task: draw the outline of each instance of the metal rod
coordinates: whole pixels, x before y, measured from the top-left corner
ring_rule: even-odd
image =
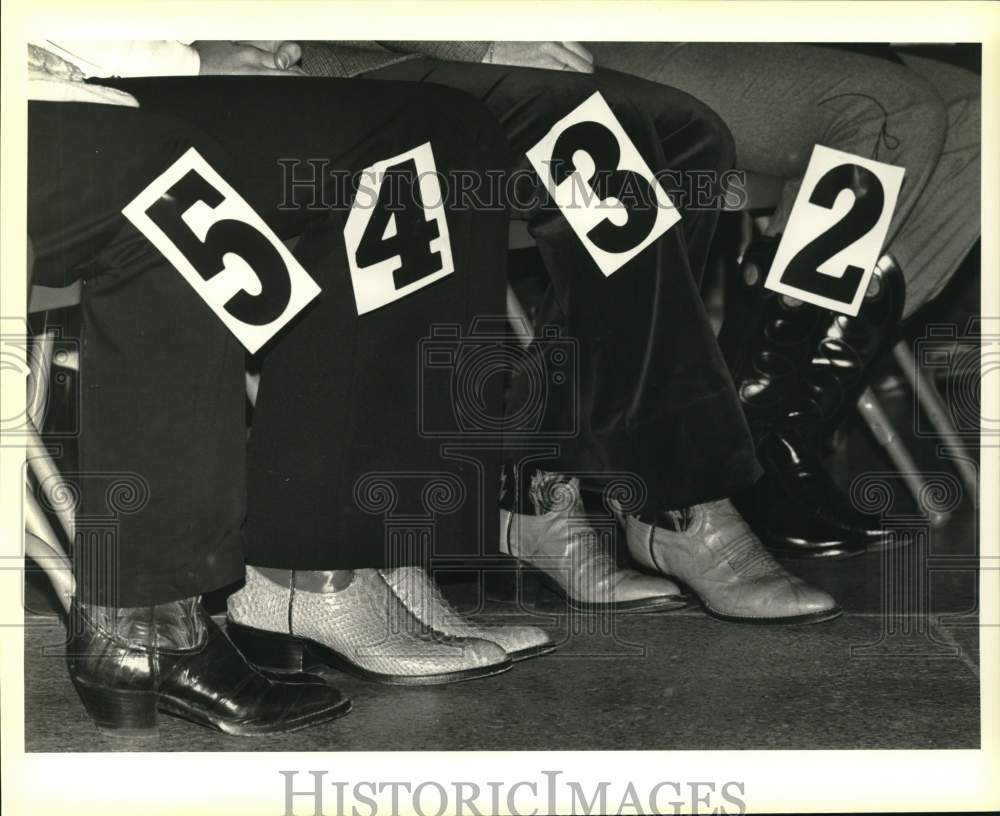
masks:
[[[900,341],[893,347],[893,354],[898,364],[911,384],[921,406],[937,434],[946,440],[944,447],[954,455],[948,457],[954,464],[968,491],[974,505],[978,507],[978,471],[961,441],[961,434],[953,423],[949,409],[932,379],[918,366],[910,348],[906,341]]]
[[[919,506],[926,483],[914,460],[905,445],[899,437],[873,391],[869,386],[862,394],[857,405],[859,413],[870,429],[878,442],[884,448]],[[932,527],[943,527],[951,517],[949,512],[936,511],[927,513]]]

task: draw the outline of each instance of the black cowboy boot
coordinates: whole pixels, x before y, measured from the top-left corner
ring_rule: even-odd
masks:
[[[155,606],[120,608],[73,604],[70,612],[67,660],[70,676],[88,712],[100,730],[119,735],[152,734],[156,729],[158,712],[163,712],[233,735],[257,735],[296,730],[342,716],[350,710],[350,701],[319,678],[301,674],[283,682],[254,668],[206,613],[196,597]]]
[[[766,289],[763,285],[780,239],[766,238],[752,243],[744,255],[739,281],[727,293],[727,314],[720,341],[744,408],[765,476],[734,502],[769,547],[784,554],[808,557],[855,555],[885,541],[878,517],[858,511],[830,477],[821,460],[830,438],[863,391],[871,364],[887,348],[900,323],[905,285],[899,267],[888,254],[879,261],[858,315],[852,317],[798,301]]]

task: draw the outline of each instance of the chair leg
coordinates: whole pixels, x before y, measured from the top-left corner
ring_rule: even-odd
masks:
[[[75,536],[75,514],[74,490],[66,488],[66,484],[36,430],[32,427],[28,432],[26,444],[26,460],[32,473],[33,473],[49,507],[54,511],[66,536],[66,540],[72,542]]]
[[[48,395],[48,386],[54,352],[55,334],[50,331],[46,331],[32,339],[29,363],[29,370],[26,408],[28,417],[36,429],[43,426],[46,414]]]
[[[859,413],[879,443],[885,450],[919,506],[926,483],[914,459],[896,432],[873,391],[869,386],[862,394],[857,405]],[[929,514],[930,523],[934,527],[942,527],[949,521],[950,512],[936,511]]]
[[[949,456],[963,481],[974,505],[978,507],[978,476],[976,467],[969,457],[961,441],[961,435],[953,423],[949,410],[932,379],[918,366],[910,348],[906,341],[899,341],[893,349],[893,354],[899,366],[909,381],[918,399],[932,426],[939,436],[946,440],[945,449],[954,455]]]
[[[33,338],[30,358],[26,410],[30,421],[26,446],[26,460],[29,470],[44,493],[48,505],[53,508],[68,540],[72,542],[74,533],[74,508],[67,505],[62,487],[63,482],[48,451],[42,442],[37,430],[44,423],[48,402],[48,386],[54,354],[55,334],[49,330]],[[70,562],[57,535],[34,495],[30,481],[26,479],[26,488],[24,496],[25,530],[25,554],[36,562],[46,573],[64,608],[67,612],[75,591],[75,583]]]
[[[44,570],[64,609],[68,613],[75,590],[75,582],[70,562],[60,544],[56,534],[30,489],[25,492],[24,502],[25,520],[25,554],[33,560]]]

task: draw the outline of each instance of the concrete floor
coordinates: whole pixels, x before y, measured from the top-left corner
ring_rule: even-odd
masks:
[[[157,739],[111,740],[93,729],[69,681],[61,653],[62,627],[36,579],[29,579],[27,606],[25,730],[27,751],[206,751],[447,750],[976,748],[979,744],[979,652],[975,562],[977,543],[976,515],[966,496],[946,528],[932,532],[914,592],[901,592],[899,581],[912,567],[917,548],[826,563],[785,562],[790,568],[834,594],[847,612],[838,620],[808,627],[742,626],[715,621],[696,607],[667,614],[620,616],[612,620],[568,615],[554,596],[543,596],[529,607],[490,599],[481,610],[492,620],[526,620],[551,628],[561,645],[555,654],[519,664],[507,674],[450,686],[418,689],[379,686],[339,675],[330,678],[354,700],[354,711],[344,719],[296,734],[258,739],[232,739],[165,716]],[[840,473],[888,469],[879,452],[861,435],[848,439],[851,458],[833,461]],[[458,580],[445,587],[459,606],[474,607],[480,594],[475,583]],[[931,471],[951,471],[932,446],[912,440],[922,468]],[[900,487],[898,513],[906,513],[908,500]]]
[[[800,629],[738,628],[691,613],[636,617],[618,623],[619,638],[647,646],[644,656],[580,655],[586,651],[613,651],[616,645],[594,635],[578,636],[560,653],[518,665],[505,675],[450,686],[415,689],[378,686],[338,675],[333,682],[354,700],[354,711],[344,719],[295,734],[256,740],[224,737],[171,718],[163,718],[158,739],[112,740],[95,732],[78,701],[57,651],[62,629],[53,625],[31,630],[27,655],[26,742],[27,751],[91,751],[566,750],[971,748],[979,746],[979,686],[974,631],[961,638],[965,650],[960,658],[852,658],[850,647],[877,640],[881,627],[874,616],[853,613],[825,625]],[[50,656],[40,654],[43,643],[54,649]]]

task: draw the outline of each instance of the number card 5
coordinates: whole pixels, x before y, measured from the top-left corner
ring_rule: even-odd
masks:
[[[555,124],[543,139],[526,153],[549,193],[604,275],[610,276],[662,235],[682,217],[631,141],[601,94],[597,92]]]
[[[767,288],[816,305],[853,316],[857,315],[884,243],[902,184],[904,169],[822,146],[816,145],[765,284]]]
[[[406,296],[452,273],[454,268],[442,192],[430,143],[426,142],[414,149],[374,164],[363,172],[361,185],[350,212],[343,232],[358,314],[365,314]]]
[[[219,175],[195,149],[191,148],[121,211],[173,265],[251,354],[265,344],[320,292],[320,288],[249,204]]]

